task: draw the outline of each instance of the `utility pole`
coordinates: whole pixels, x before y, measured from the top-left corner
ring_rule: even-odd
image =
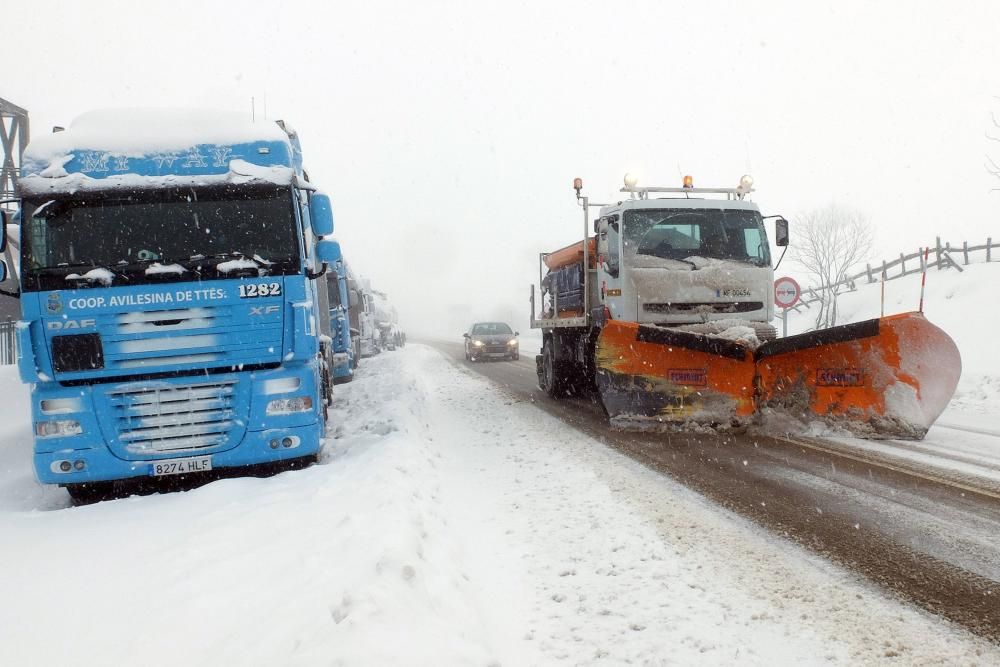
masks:
[[[22,157],[29,140],[29,131],[28,112],[24,109],[5,100],[0,97],[0,143],[3,151],[2,166],[0,166],[0,199],[6,200],[15,198],[22,165]]]

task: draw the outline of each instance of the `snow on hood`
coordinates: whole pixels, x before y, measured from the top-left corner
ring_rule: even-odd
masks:
[[[235,144],[259,141],[288,141],[287,135],[276,123],[268,121],[259,123],[252,122],[246,113],[215,110],[171,108],[116,108],[91,111],[78,116],[66,131],[34,137],[25,152],[25,160],[51,161],[78,150],[100,150],[136,157],[159,152],[184,150],[199,144]]]
[[[99,267],[90,270],[83,274],[73,273],[66,276],[65,280],[70,281],[83,280],[87,280],[107,286],[113,283],[115,276],[110,270]]]
[[[296,184],[300,187],[309,187],[307,183],[299,183],[293,167],[255,165],[240,159],[229,161],[229,170],[225,174],[144,176],[135,174],[119,174],[96,179],[81,173],[68,174],[59,162],[55,161],[38,176],[26,176],[20,179],[19,184],[22,193],[27,195],[117,189],[161,189],[171,187],[197,187],[232,184],[268,183],[280,186]]]

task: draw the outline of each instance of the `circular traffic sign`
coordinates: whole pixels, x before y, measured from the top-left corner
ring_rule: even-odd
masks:
[[[775,304],[782,308],[790,308],[796,304],[800,298],[801,290],[799,285],[792,277],[781,277],[774,282],[774,296]]]

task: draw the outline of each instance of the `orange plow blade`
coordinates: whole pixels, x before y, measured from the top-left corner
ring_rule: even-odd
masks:
[[[755,352],[758,387],[758,408],[767,418],[776,411],[806,421],[817,417],[864,437],[920,439],[947,405],[956,388],[961,371],[961,358],[953,339],[918,313],[911,312],[784,338],[761,345]]]
[[[752,419],[754,412],[754,366],[750,348],[736,341],[669,329],[611,320],[603,329],[597,341],[595,358],[597,387],[604,406],[614,426],[699,425],[714,427],[743,426]]]

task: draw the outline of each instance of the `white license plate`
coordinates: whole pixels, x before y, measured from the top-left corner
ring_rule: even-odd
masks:
[[[502,352],[499,353],[488,353],[489,358],[490,357],[502,357],[506,356],[506,353]]]
[[[212,470],[212,456],[205,456],[180,459],[176,459],[152,462],[150,472],[151,476],[164,476],[208,471]]]

